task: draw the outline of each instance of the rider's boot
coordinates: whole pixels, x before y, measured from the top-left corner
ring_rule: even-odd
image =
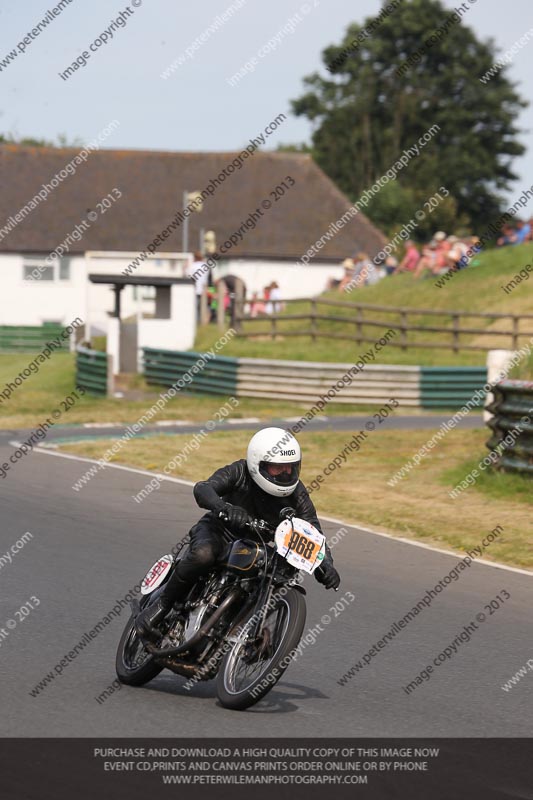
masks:
[[[165,585],[161,594],[155,602],[142,609],[135,621],[135,627],[139,636],[151,639],[155,639],[159,638],[161,634],[156,630],[154,626],[161,622],[176,601],[183,600],[191,587],[191,581],[184,581],[177,573],[176,568]]]

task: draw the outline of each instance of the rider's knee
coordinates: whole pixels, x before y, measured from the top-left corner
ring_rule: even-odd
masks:
[[[204,567],[208,567],[215,563],[216,559],[216,554],[214,548],[210,544],[202,543],[194,548],[192,553],[195,563]]]

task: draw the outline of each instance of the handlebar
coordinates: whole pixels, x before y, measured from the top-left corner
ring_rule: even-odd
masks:
[[[268,533],[272,533],[275,528],[265,520],[260,518],[251,518],[244,524],[252,530],[261,533],[263,532]],[[286,520],[291,520],[296,514],[295,510],[291,507],[285,507],[280,512],[279,516],[281,521]],[[229,518],[225,511],[221,510],[218,514],[219,518],[228,523]]]
[[[253,531],[269,533],[271,533],[273,530],[272,526],[266,521],[262,519],[258,518],[250,518],[244,525],[249,528]],[[222,521],[227,522],[229,521],[229,517],[224,511],[220,511],[218,516]]]

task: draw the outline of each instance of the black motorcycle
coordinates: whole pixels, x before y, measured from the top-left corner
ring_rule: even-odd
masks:
[[[260,700],[277,682],[290,664],[303,632],[306,618],[305,590],[301,585],[301,571],[311,573],[319,567],[325,554],[325,537],[311,524],[295,517],[293,508],[281,511],[282,521],[275,530],[262,519],[249,521],[248,527],[258,541],[250,539],[236,539],[229,529],[224,529],[226,548],[216,568],[196,582],[185,599],[177,603],[156,627],[162,638],[156,643],[139,637],[134,622],[141,609],[157,600],[163,586],[188,544],[188,538],[181,542],[175,555],[165,555],[157,561],[145,577],[141,586],[142,599],[132,602],[132,614],[121,637],[116,658],[116,669],[119,680],[125,684],[136,686],[145,684],[166,668],[189,679],[187,689],[197,682],[217,678],[217,696],[224,707],[237,710],[248,708]]]

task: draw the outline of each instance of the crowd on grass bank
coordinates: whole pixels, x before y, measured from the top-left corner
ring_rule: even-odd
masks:
[[[401,273],[409,273],[416,279],[444,274],[449,271],[462,269],[469,265],[481,249],[478,237],[472,236],[461,238],[438,230],[429,242],[420,246],[412,239],[406,240],[404,257],[400,260],[391,255],[380,264],[376,264],[365,252],[359,252],[352,258],[345,259],[343,263],[344,275],[340,280],[330,279],[327,289],[337,289],[341,292],[350,291],[356,288],[375,284],[384,278]]]
[[[405,250],[401,260],[390,254],[381,260],[379,256],[373,259],[365,252],[359,251],[341,263],[344,273],[341,278],[330,278],[324,290],[337,290],[344,293],[363,286],[373,285],[385,278],[404,273],[410,274],[415,280],[446,275],[442,280],[448,280],[453,273],[479,264],[479,256],[489,238],[499,247],[514,246],[533,242],[533,217],[529,221],[517,220],[513,224],[507,223],[492,229],[497,236],[483,234],[459,236],[438,230],[427,243],[420,244],[411,239],[405,240]],[[228,275],[216,280],[211,269],[206,269],[201,253],[195,253],[194,261],[189,265],[186,273],[195,283],[197,307],[197,318],[200,319],[201,297],[207,295],[208,322],[216,323],[219,303],[224,303],[224,312],[232,321],[238,282],[241,284],[245,315],[252,317],[270,316],[285,309],[279,282],[273,281],[247,298],[244,282],[235,276]],[[221,284],[224,292],[218,291]]]
[[[478,236],[464,236],[448,235],[443,231],[437,231],[429,242],[421,245],[410,239],[405,242],[405,252],[401,261],[390,255],[380,263],[373,260],[364,252],[359,252],[351,258],[347,258],[341,263],[345,273],[341,279],[331,279],[326,286],[328,290],[336,289],[341,292],[350,291],[358,287],[372,285],[387,277],[402,273],[409,273],[416,280],[458,271],[480,262],[476,258],[482,250],[482,242]],[[533,218],[528,221],[517,220],[515,224],[503,224],[500,235],[496,240],[497,247],[512,246],[533,242]]]

